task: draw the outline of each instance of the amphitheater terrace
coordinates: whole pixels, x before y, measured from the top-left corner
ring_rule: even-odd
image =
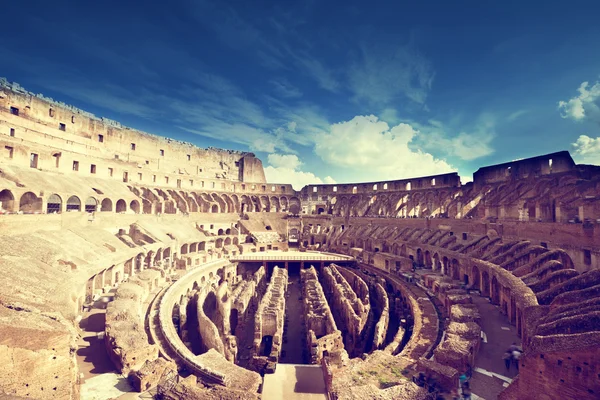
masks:
[[[598,399],[600,391],[600,167],[576,164],[567,150],[479,168],[470,183],[462,184],[457,173],[387,181],[308,185],[298,192],[287,182],[266,182],[261,160],[251,153],[198,147],[142,132],[29,92],[0,79],[0,320],[0,398],[89,399],[101,388],[102,398],[116,398],[128,392],[148,393],[167,399],[268,399],[292,386],[297,394],[332,399],[427,399],[430,389],[446,400],[458,394],[460,376],[468,373],[473,393],[485,399]],[[512,344],[523,350],[517,368],[506,370],[501,357]]]

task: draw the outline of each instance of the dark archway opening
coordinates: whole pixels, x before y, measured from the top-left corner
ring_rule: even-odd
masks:
[[[269,356],[272,350],[272,347],[273,337],[269,335],[265,335],[267,336],[263,336],[261,343],[259,352],[260,356]]]
[[[202,354],[208,350],[203,341],[199,331],[199,324],[197,316],[197,296],[192,296],[189,301],[186,308],[186,322],[185,327],[187,331],[188,335],[188,339],[191,344],[192,352],[196,355]]]
[[[234,335],[236,334],[236,331],[238,323],[238,310],[234,308],[234,309],[231,310],[230,317],[230,324],[231,334]]]

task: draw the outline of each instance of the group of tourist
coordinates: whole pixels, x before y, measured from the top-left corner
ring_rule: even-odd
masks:
[[[512,363],[514,364],[518,372],[519,366],[519,360],[523,352],[522,348],[515,344],[514,342],[506,351],[503,356],[503,359],[505,363],[506,370],[509,371]]]

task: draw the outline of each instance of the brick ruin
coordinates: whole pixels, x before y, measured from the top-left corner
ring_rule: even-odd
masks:
[[[89,383],[98,376],[119,375],[136,391],[158,390],[167,399],[260,399],[264,377],[288,361],[285,349],[302,349],[308,356],[303,362],[321,366],[329,398],[425,399],[427,389],[412,382],[421,373],[436,375],[440,394],[449,398],[457,393],[459,375],[472,372],[474,391],[491,386],[480,371],[489,368],[485,359],[501,360],[502,352],[483,339],[508,335],[524,350],[515,373],[500,385],[493,393],[502,399],[598,398],[600,391],[600,228],[600,167],[576,164],[566,151],[481,168],[463,185],[456,173],[379,182],[309,185],[297,192],[287,183],[266,183],[261,161],[251,153],[200,147],[132,129],[26,90],[0,79],[0,325],[0,395],[46,399],[85,399]]]
[[[338,330],[326,298],[318,278],[317,272],[312,265],[310,268],[301,270],[301,278],[304,302],[304,316],[306,327],[307,345],[310,350],[310,355],[311,363],[317,364],[321,362],[324,354],[329,353],[336,354],[344,351],[344,346],[342,339],[341,331]]]
[[[288,278],[288,274],[286,269],[275,267],[265,294],[262,299],[256,313],[254,339],[254,349],[256,354],[255,358],[266,360],[266,370],[273,370],[275,364],[279,359],[283,337],[284,316],[285,308],[285,293],[287,288]]]

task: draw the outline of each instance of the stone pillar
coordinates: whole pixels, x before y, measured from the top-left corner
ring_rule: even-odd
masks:
[[[555,221],[553,222],[563,222],[562,219],[562,215],[560,205],[556,204],[555,209]]]

